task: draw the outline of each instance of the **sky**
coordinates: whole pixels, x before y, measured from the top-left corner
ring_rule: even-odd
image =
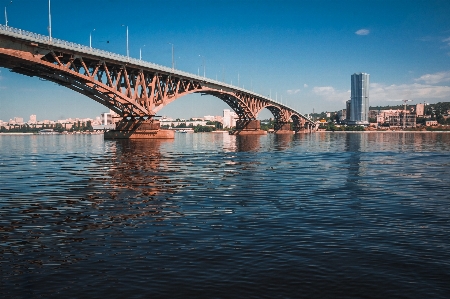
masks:
[[[126,25],[129,31],[129,49],[131,57],[138,58],[141,50],[143,60],[170,67],[172,62],[172,43],[174,49],[175,67],[180,70],[202,75],[204,69],[207,77],[242,87],[277,100],[304,114],[345,109],[345,100],[350,98],[350,78],[353,73],[364,72],[370,74],[370,106],[397,105],[407,98],[410,104],[450,101],[450,0],[358,0],[296,0],[201,0],[197,1],[109,0],[51,0],[52,37],[87,45],[92,35],[92,47],[126,55]],[[79,117],[94,118],[109,109],[87,97],[54,83],[13,73],[0,67],[0,120],[7,121],[14,117],[23,117],[26,122],[31,114],[36,114],[38,120],[54,120]],[[6,7],[9,26],[48,35],[48,0],[0,0],[0,9]],[[182,97],[162,109],[158,114],[176,118],[201,117],[207,115],[221,115],[228,106],[218,98],[195,94]],[[262,119],[272,116],[265,108],[258,117]]]

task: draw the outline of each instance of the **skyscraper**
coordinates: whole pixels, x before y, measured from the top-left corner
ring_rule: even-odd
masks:
[[[369,74],[365,73],[356,73],[351,76],[351,89],[350,112],[350,117],[349,124],[354,125],[369,125],[368,113],[369,115]]]

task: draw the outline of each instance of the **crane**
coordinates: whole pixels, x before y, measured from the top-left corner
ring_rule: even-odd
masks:
[[[403,99],[404,100],[400,100],[404,102],[404,114],[403,125],[403,129],[407,128],[406,127],[406,102],[411,101],[413,100],[409,100]]]
[[[404,109],[403,113],[404,113],[403,125],[403,129],[407,128],[406,127],[406,102],[412,101],[413,100],[403,99],[397,99],[393,100],[387,100],[390,101],[403,101],[404,103]]]

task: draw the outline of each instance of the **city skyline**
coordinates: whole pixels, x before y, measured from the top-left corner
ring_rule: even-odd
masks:
[[[450,7],[449,1],[378,1],[361,3],[356,1],[266,1],[262,3],[255,1],[194,1],[189,5],[183,5],[183,10],[170,10],[170,14],[151,14],[151,18],[139,17],[141,11],[151,11],[158,5],[155,1],[134,1],[132,6],[121,0],[77,1],[52,1],[52,36],[62,39],[125,55],[129,49],[130,56],[167,66],[172,65],[172,46],[174,50],[174,64],[177,69],[238,85],[288,105],[304,114],[320,111],[337,111],[345,108],[345,103],[350,97],[349,75],[360,72],[371,73],[370,105],[393,105],[392,101],[408,98],[414,103],[425,102],[433,103],[450,100],[450,22],[448,18]],[[84,96],[50,82],[13,73],[0,67],[0,119],[7,120],[19,115],[41,114],[43,119],[94,118],[109,109]],[[17,0],[7,6],[8,26],[48,35],[48,1]],[[196,115],[214,115],[230,108],[218,98],[196,94],[183,97],[164,108],[158,114],[181,118]],[[129,33],[129,48],[126,47],[126,32],[123,24]],[[170,6],[180,7],[183,2],[173,1]],[[69,5],[73,23],[67,22]],[[260,118],[272,117],[265,109]],[[116,17],[117,22],[110,22],[110,16]],[[238,12],[246,12],[245,18]],[[11,1],[2,1],[4,6]]]

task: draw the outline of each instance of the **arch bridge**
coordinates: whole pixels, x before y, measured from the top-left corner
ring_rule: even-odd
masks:
[[[109,108],[119,115],[123,120],[130,119],[151,120],[156,116],[157,112],[170,103],[187,94],[198,93],[212,95],[224,101],[236,112],[238,128],[245,129],[255,124],[258,113],[265,108],[273,114],[275,122],[275,130],[282,130],[293,125],[294,131],[309,130],[315,126],[312,120],[291,108],[248,90],[211,79],[121,55],[58,39],[6,26],[0,24],[0,66],[7,68],[14,72],[30,76],[34,76],[54,82],[85,95]]]

